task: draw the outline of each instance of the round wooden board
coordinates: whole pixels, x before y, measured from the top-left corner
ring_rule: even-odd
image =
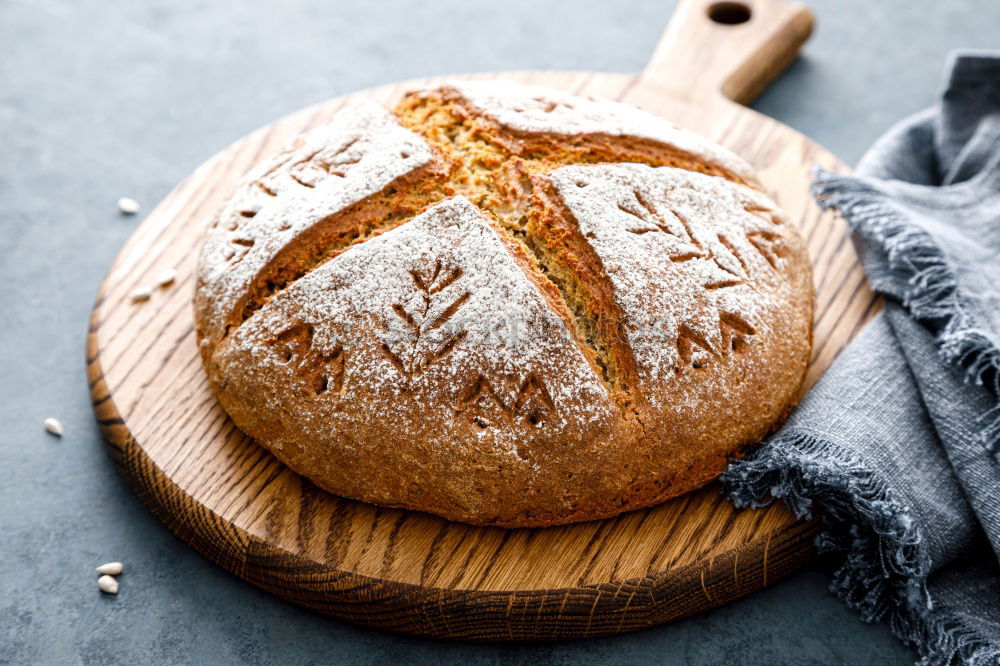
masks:
[[[201,166],[150,213],[116,258],[97,298],[88,339],[88,367],[95,410],[112,455],[143,501],[176,533],[221,566],[287,600],[349,621],[413,634],[483,640],[524,640],[595,636],[646,627],[714,607],[782,578],[811,558],[815,524],[798,522],[780,505],[761,510],[734,510],[714,485],[663,504],[610,519],[554,528],[509,530],[462,525],[420,513],[381,508],[327,494],[289,470],[236,428],[210,393],[196,350],[191,302],[196,257],[206,223],[247,169],[295,134],[322,122],[348,102],[363,97],[391,103],[403,90],[429,83],[421,80],[359,92],[292,114],[236,142]],[[809,170],[814,164],[843,169],[833,156],[798,133],[725,98],[747,101],[787,64],[809,33],[812,19],[804,7],[755,0],[751,22],[731,27],[710,23],[704,0],[683,2],[646,71],[638,77],[588,73],[527,72],[484,75],[620,99],[661,114],[725,144],[755,164],[770,191],[806,236],[815,268],[817,299],[814,354],[805,391],[879,306],[866,285],[843,222],[818,210],[808,195]],[[178,281],[143,303],[132,303],[129,293],[174,266]]]

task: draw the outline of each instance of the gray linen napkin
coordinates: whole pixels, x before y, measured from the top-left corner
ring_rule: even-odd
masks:
[[[964,52],[952,55],[940,106],[903,121],[878,141],[863,158],[854,176],[817,171],[813,191],[821,206],[838,210],[851,227],[871,284],[885,299],[886,307],[846,349],[781,430],[747,460],[734,462],[724,475],[725,490],[737,504],[759,506],[780,498],[799,516],[822,515],[822,530],[817,544],[836,566],[831,590],[869,621],[887,619],[893,632],[914,648],[926,663],[1000,663],[1000,251],[1000,52]]]

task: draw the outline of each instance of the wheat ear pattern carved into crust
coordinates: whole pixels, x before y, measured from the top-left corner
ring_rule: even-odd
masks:
[[[346,152],[360,140],[356,136],[339,148],[331,157],[319,157],[324,149],[318,149],[291,164],[288,171],[289,177],[303,187],[314,188],[329,176],[344,178],[350,167],[360,162],[361,157],[348,156]],[[257,199],[261,197],[268,199],[277,197],[279,193],[267,182],[267,178],[290,163],[294,157],[294,149],[275,164],[264,174],[250,185],[251,197]],[[224,259],[233,267],[242,260],[254,245],[254,239],[237,237],[229,240]],[[256,202],[251,202],[229,215],[227,230],[231,232],[237,232],[244,221],[255,217],[260,207]],[[280,221],[278,231],[286,231],[292,227],[285,221]]]
[[[747,260],[730,238],[721,233],[715,236],[727,253],[721,255],[705,245],[695,235],[688,220],[677,210],[665,206],[665,212],[638,191],[634,189],[631,200],[619,205],[619,209],[636,218],[642,224],[627,231],[634,234],[665,233],[677,240],[677,247],[668,258],[674,262],[684,262],[696,259],[710,259],[723,272],[720,276],[702,286],[706,289],[718,289],[743,284],[749,275]],[[675,371],[679,373],[689,369],[699,369],[730,352],[740,353],[746,347],[749,338],[756,335],[756,329],[739,314],[719,310],[719,348],[714,347],[709,340],[692,326],[684,323],[678,327],[676,342],[678,361]],[[777,270],[779,260],[788,253],[781,235],[765,229],[755,229],[746,232],[746,240],[767,262],[770,267]],[[781,218],[770,208],[754,204],[746,204],[743,210],[775,226],[782,224]]]
[[[398,303],[392,304],[392,311],[403,326],[404,338],[399,344],[382,343],[381,352],[393,366],[408,379],[420,374],[436,362],[448,355],[467,334],[465,330],[452,331],[442,328],[462,307],[471,296],[471,292],[465,291],[442,308],[438,307],[447,300],[442,293],[463,275],[460,267],[445,267],[439,259],[433,267],[409,271],[413,284],[421,298],[417,307],[410,310]],[[430,340],[436,331],[440,334],[441,340]],[[429,351],[420,347],[427,347],[426,341],[434,347]]]
[[[379,344],[378,351],[402,375],[404,390],[411,380],[451,353],[469,333],[460,327],[445,326],[472,296],[468,291],[446,290],[462,277],[461,267],[445,266],[440,260],[409,272],[415,292],[393,303],[385,324],[393,335]],[[617,207],[637,221],[627,231],[634,234],[663,233],[673,237],[667,259],[675,264],[704,259],[718,268],[701,280],[703,289],[714,290],[745,284],[750,278],[748,257],[744,255],[756,250],[775,271],[779,268],[779,260],[787,253],[781,236],[769,230],[744,231],[746,243],[736,244],[723,233],[694,227],[681,210],[663,197],[651,197],[634,187],[629,198]],[[242,221],[256,217],[260,200],[278,197],[281,189],[271,176],[283,169],[295,187],[313,188],[329,177],[345,177],[348,169],[362,159],[348,154],[359,140],[356,136],[334,150],[302,150],[302,143],[278,159],[260,178],[251,183],[245,205],[232,212],[226,259],[230,266],[236,265],[253,250],[254,240],[238,230]],[[498,391],[486,376],[480,374],[459,399],[456,409],[479,411],[485,403],[492,401],[508,423],[524,418],[536,424],[553,405],[549,392],[538,376],[530,375],[514,391]],[[739,316],[719,311],[719,336],[698,331],[693,324],[681,323],[676,332],[677,372],[690,368],[698,368],[730,352],[739,352],[747,343],[747,338],[757,334],[753,327]],[[274,339],[289,362],[301,369],[316,396],[335,388],[338,393],[343,389],[345,354],[341,347],[326,355],[312,352],[312,328],[298,326],[284,332]],[[743,210],[772,226],[783,223],[775,210],[765,206],[746,203]],[[556,111],[562,103],[545,103],[544,112]],[[287,223],[278,221],[280,231],[291,227]]]
[[[722,271],[722,275],[704,284],[705,289],[715,289],[734,286],[745,283],[745,262],[735,254],[732,244],[720,235],[719,240],[734,256],[719,255],[710,248],[705,246],[694,234],[690,223],[680,211],[670,208],[666,210],[669,221],[654,203],[650,201],[639,191],[633,191],[633,200],[618,207],[624,212],[635,217],[642,222],[643,226],[627,229],[631,233],[639,235],[652,232],[666,233],[678,241],[679,245],[674,254],[669,255],[670,261],[677,263],[698,259],[710,259]]]
[[[631,233],[638,235],[653,232],[666,233],[679,242],[679,248],[668,258],[674,262],[684,262],[696,259],[710,259],[724,274],[702,286],[707,289],[716,289],[743,284],[748,275],[748,264],[730,238],[722,234],[715,236],[728,253],[721,255],[704,245],[694,234],[686,217],[677,210],[670,208],[666,210],[669,220],[659,208],[639,191],[632,191],[632,201],[619,205],[619,209],[639,220],[643,226],[627,229]],[[779,234],[764,230],[753,230],[746,233],[747,240],[774,269],[778,269],[778,260],[788,253]],[[743,210],[775,226],[783,224],[775,210],[754,204],[746,204]]]
[[[279,362],[292,367],[304,377],[307,395],[314,397],[330,394],[339,397],[343,393],[345,376],[346,354],[342,346],[338,346],[331,352],[320,352],[313,347],[313,326],[302,322],[284,330],[268,340],[277,354]]]
[[[242,238],[234,238],[229,241],[229,245],[224,259],[232,266],[240,262],[252,248],[255,240]]]

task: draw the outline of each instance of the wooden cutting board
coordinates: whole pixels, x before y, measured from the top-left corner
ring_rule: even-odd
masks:
[[[196,351],[191,303],[196,257],[206,222],[248,168],[297,133],[324,121],[348,102],[363,97],[390,103],[403,91],[429,82],[412,81],[351,94],[292,114],[241,139],[205,163],[163,200],[139,226],[111,267],[95,304],[88,340],[88,370],[94,407],[112,456],[142,500],[181,538],[236,575],[297,604],[358,623],[427,636],[489,640],[551,639],[609,634],[650,626],[717,606],[785,577],[811,558],[815,524],[796,521],[783,507],[737,511],[711,486],[655,507],[604,520],[554,528],[509,530],[462,525],[417,512],[386,509],[329,495],[286,468],[237,429],[211,395]],[[845,168],[831,154],[788,127],[737,104],[751,99],[791,61],[810,32],[813,19],[806,7],[769,0],[735,3],[682,1],[645,71],[638,76],[576,72],[524,72],[483,75],[475,78],[505,78],[623,100],[670,118],[724,144],[754,163],[767,187],[809,241],[818,295],[814,356],[806,384],[810,387],[879,305],[867,287],[843,222],[817,209],[808,192],[810,167]],[[172,266],[179,271],[175,285],[157,289],[148,302],[132,303],[129,293]]]

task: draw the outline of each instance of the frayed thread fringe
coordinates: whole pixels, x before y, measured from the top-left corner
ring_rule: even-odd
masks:
[[[813,504],[823,507],[823,526],[816,545],[821,553],[830,554],[841,563],[834,576],[830,589],[867,622],[886,619],[893,633],[905,643],[916,648],[926,664],[992,663],[1000,654],[987,637],[979,636],[948,611],[933,608],[926,584],[930,564],[920,545],[920,538],[908,512],[879,477],[853,453],[802,432],[775,436],[750,459],[734,462],[722,476],[725,491],[738,507],[763,507],[780,498],[799,518],[810,518]]]
[[[926,583],[930,567],[909,513],[879,476],[853,454],[826,441],[801,433],[778,434],[749,459],[734,462],[722,477],[725,491],[738,506],[764,506],[780,498],[801,519],[810,517],[813,504],[823,507],[823,528],[817,542],[819,551],[833,555],[840,563],[831,585],[832,591],[867,621],[888,620],[891,630],[906,643],[915,647],[926,664],[993,663],[1000,659],[1000,653],[988,638],[977,634],[951,612],[933,607]],[[915,318],[934,329],[942,357],[964,370],[966,380],[985,385],[1000,397],[1000,351],[980,332],[962,307],[955,273],[929,234],[917,228],[875,188],[854,177],[817,170],[812,191],[822,207],[838,209],[857,235],[885,250],[891,271],[906,284],[902,302]],[[995,457],[1000,451],[1000,403],[980,415],[982,443]]]
[[[1000,461],[1000,350],[983,334],[976,330],[975,323],[964,309],[959,295],[956,274],[930,234],[918,228],[887,200],[887,196],[859,178],[817,169],[814,174],[813,195],[824,209],[837,209],[854,233],[885,251],[890,270],[907,285],[903,295],[903,304],[915,318],[934,330],[941,354],[946,360],[963,370],[965,381],[986,386],[997,399],[997,405],[979,415],[981,424],[980,437],[988,452]]]

